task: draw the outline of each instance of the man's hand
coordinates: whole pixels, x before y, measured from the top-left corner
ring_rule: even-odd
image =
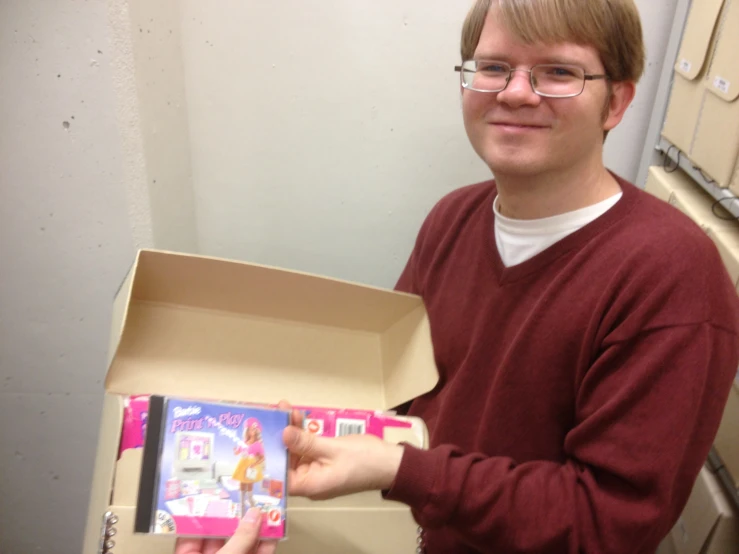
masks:
[[[209,539],[196,539],[184,538],[178,539],[176,543],[175,554],[275,554],[277,546],[277,541],[259,542],[259,535],[262,514],[258,508],[251,508],[242,520],[234,534],[228,541]]]
[[[358,435],[335,438],[320,438],[293,424],[284,430],[283,439],[292,456],[288,477],[288,491],[290,495],[303,496],[315,500],[323,500],[364,491],[388,489],[396,477],[403,453],[403,447],[382,440],[374,436],[366,435]]]

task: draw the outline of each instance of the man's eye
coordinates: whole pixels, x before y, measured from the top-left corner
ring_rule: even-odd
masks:
[[[572,69],[564,67],[550,67],[547,72],[547,74],[552,76],[559,77],[573,77],[576,75]]]
[[[504,66],[495,64],[487,64],[480,67],[479,70],[482,71],[492,73],[507,73],[508,69]]]

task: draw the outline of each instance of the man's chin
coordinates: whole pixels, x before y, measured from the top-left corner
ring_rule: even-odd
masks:
[[[514,177],[523,177],[536,175],[542,173],[542,165],[541,161],[528,157],[497,157],[491,157],[485,160],[488,166],[493,173],[499,175],[504,175]]]

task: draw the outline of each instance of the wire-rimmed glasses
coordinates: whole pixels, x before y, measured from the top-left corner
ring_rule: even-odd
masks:
[[[534,92],[541,96],[551,98],[569,98],[579,96],[584,90],[585,82],[590,80],[609,79],[608,75],[587,74],[585,70],[579,66],[566,64],[540,64],[532,66],[531,69],[515,69],[505,62],[490,60],[468,60],[455,67],[455,71],[460,72],[462,85],[465,89],[480,92],[494,93],[503,91],[508,85],[514,71],[523,71],[529,73],[531,86]]]

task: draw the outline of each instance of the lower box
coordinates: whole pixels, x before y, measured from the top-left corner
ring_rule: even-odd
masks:
[[[705,465],[697,479],[683,513],[665,541],[672,543],[661,547],[664,552],[675,552],[675,554],[739,554],[739,519],[716,477]]]
[[[725,408],[723,417],[714,444],[715,448],[725,467],[733,479],[735,485],[739,490],[739,383],[735,383],[730,393],[728,401]]]

